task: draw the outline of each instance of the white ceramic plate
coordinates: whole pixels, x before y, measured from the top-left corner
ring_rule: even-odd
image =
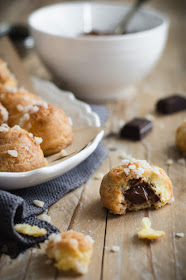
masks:
[[[72,169],[87,158],[96,148],[103,137],[104,131],[101,131],[83,150],[78,153],[62,162],[56,163],[51,166],[47,166],[42,168],[26,172],[15,172],[17,173],[9,172],[0,172],[0,188],[5,190],[12,189],[19,189],[28,187],[43,183],[55,178],[63,174]],[[71,117],[73,123],[73,127],[90,125],[88,126],[100,126],[100,121],[98,115],[92,111],[89,105],[81,101],[77,100],[73,94],[69,92],[63,91],[58,88],[50,82],[41,80],[33,77],[33,84],[35,88],[37,94],[49,103],[53,105],[56,105],[63,109],[67,115]]]

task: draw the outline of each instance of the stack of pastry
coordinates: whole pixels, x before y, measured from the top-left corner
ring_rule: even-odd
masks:
[[[27,135],[33,135],[37,140],[37,144],[40,145],[45,156],[47,156],[58,152],[70,145],[73,137],[72,133],[72,129],[68,121],[66,114],[59,108],[48,104],[37,96],[22,88],[18,88],[16,80],[7,67],[6,63],[0,60],[0,125],[3,123],[7,123],[11,127],[18,126],[22,128],[20,133]],[[1,154],[1,145],[6,144],[6,138],[4,129],[2,127],[0,130],[0,152],[0,157],[4,155]],[[35,169],[43,166],[40,161],[40,164],[26,169],[18,168],[19,170],[11,168],[3,171],[25,171]],[[10,140],[15,136],[15,131],[13,132],[10,128],[8,130],[12,136],[7,138]],[[22,140],[18,137],[16,141],[23,146]],[[12,141],[12,149],[14,150],[15,141]],[[43,164],[46,165],[46,163],[43,159]],[[32,145],[35,142],[31,141]],[[4,151],[5,146],[3,148]],[[31,154],[30,159],[31,161]]]

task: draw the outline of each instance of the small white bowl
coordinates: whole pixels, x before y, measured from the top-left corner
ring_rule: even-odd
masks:
[[[29,18],[29,24],[36,48],[40,56],[46,65],[59,80],[78,97],[83,99],[95,101],[101,101],[118,98],[125,94],[125,89],[130,85],[134,84],[148,74],[156,64],[161,55],[165,45],[167,37],[169,24],[167,18],[160,13],[144,8],[137,13],[129,25],[129,31],[137,31],[137,32],[124,35],[102,36],[80,36],[84,32],[89,32],[90,30],[111,31],[116,27],[129,9],[129,5],[112,3],[72,2],[52,5],[42,8],[32,13]]]

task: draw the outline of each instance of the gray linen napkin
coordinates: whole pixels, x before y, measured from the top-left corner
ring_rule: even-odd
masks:
[[[4,253],[9,255],[12,257],[16,257],[21,252],[25,250],[25,249],[45,240],[52,232],[58,232],[58,229],[52,225],[44,221],[37,219],[36,215],[40,214],[49,207],[70,191],[85,183],[93,173],[102,163],[106,156],[106,151],[102,141],[93,153],[86,160],[70,171],[63,175],[53,180],[30,188],[12,191],[6,191],[0,190],[0,253]],[[27,223],[31,225],[37,225],[40,227],[46,228],[48,234],[41,237],[32,237],[21,235],[14,230],[14,225],[17,223]],[[91,105],[92,110],[96,112],[99,115],[102,126],[108,117],[108,109],[102,105]],[[33,203],[34,198],[45,202],[43,209],[35,206]]]

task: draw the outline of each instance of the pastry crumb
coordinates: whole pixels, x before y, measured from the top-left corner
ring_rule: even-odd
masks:
[[[120,152],[119,157],[118,155],[119,158],[124,160],[127,159],[128,159],[128,160],[132,158],[132,155],[131,154],[127,154],[124,150],[124,152]]]
[[[35,206],[42,208],[43,208],[44,204],[44,202],[39,200],[34,200],[33,202]]]
[[[94,176],[94,179],[100,180],[98,179],[103,179],[104,175],[103,173],[99,172]]]
[[[18,157],[18,152],[15,150],[8,150],[8,154],[9,154],[14,157]]]
[[[179,238],[183,238],[184,237],[184,233],[176,233],[176,235],[175,236]]]
[[[32,253],[37,253],[39,250],[40,249],[34,248],[32,249]]]
[[[67,156],[68,154],[66,150],[64,149],[63,148],[60,152],[60,156],[63,157]]]
[[[40,215],[39,219],[45,221],[49,223],[51,222],[51,216],[50,216],[45,213],[44,213]]]
[[[45,264],[49,265],[53,263],[53,260],[51,259],[49,259],[45,261]]]
[[[124,152],[120,152],[120,154],[118,156],[119,159],[125,159],[126,157],[126,153]]]
[[[177,163],[181,165],[185,165],[186,161],[185,158],[179,158],[177,161]]]
[[[120,247],[118,246],[112,246],[111,251],[112,252],[119,252],[120,251]]]
[[[142,227],[137,229],[138,235],[139,238],[141,239],[145,239],[154,240],[164,236],[165,234],[166,233],[162,231],[158,231],[151,228],[151,222],[149,218],[148,217],[144,217],[142,220],[142,225],[143,225]]]
[[[44,140],[40,137],[34,137],[34,141],[35,139],[36,144],[40,145],[43,141]]]
[[[35,226],[32,226],[28,224],[16,224],[14,227],[15,231],[17,231],[17,232],[22,234],[36,237],[45,235],[48,232],[43,228],[38,228],[40,227],[33,225]]]
[[[171,159],[168,159],[166,162],[166,164],[170,166],[171,165],[175,162]]]
[[[150,114],[147,114],[145,117],[146,119],[150,121],[154,121],[154,116]]]

